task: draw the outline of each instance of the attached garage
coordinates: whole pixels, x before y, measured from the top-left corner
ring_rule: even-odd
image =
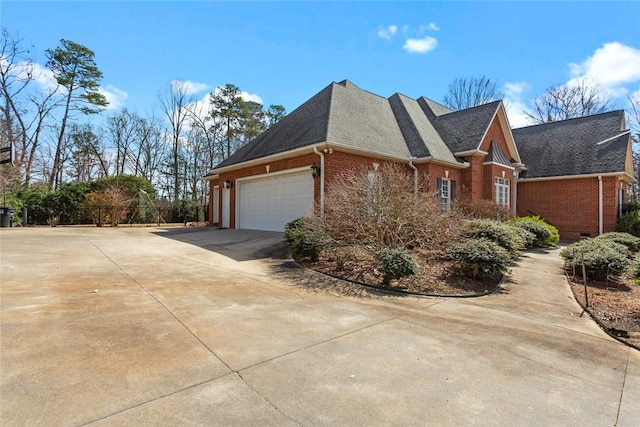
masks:
[[[314,180],[308,168],[294,172],[266,175],[257,178],[241,179],[237,180],[236,203],[236,228],[253,230],[274,231],[282,232],[289,221],[304,215],[313,208],[314,194]]]

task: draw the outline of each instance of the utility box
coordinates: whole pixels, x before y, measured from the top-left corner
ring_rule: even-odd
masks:
[[[0,227],[12,227],[14,213],[15,215],[16,208],[12,207],[0,207]]]

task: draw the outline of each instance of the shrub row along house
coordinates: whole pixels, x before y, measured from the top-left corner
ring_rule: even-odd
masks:
[[[326,87],[272,127],[211,170],[206,179],[210,180],[210,223],[225,228],[282,231],[287,222],[305,214],[314,206],[322,212],[326,192],[337,175],[346,168],[361,167],[375,171],[381,162],[404,163],[417,180],[428,175],[430,188],[437,189],[445,205],[450,205],[458,196],[473,202],[487,200],[508,208],[518,215],[539,215],[558,228],[562,239],[574,240],[584,235],[593,236],[613,230],[629,185],[633,180],[630,133],[625,127],[623,110],[511,130],[502,100],[455,112],[425,97],[413,99],[398,93],[386,98],[361,89],[347,80]]]

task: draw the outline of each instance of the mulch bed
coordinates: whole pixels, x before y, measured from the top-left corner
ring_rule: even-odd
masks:
[[[420,268],[419,274],[393,281],[389,287],[382,284],[383,276],[377,268],[378,264],[371,252],[361,248],[349,246],[351,247],[340,247],[323,253],[317,262],[304,261],[300,263],[308,268],[342,279],[390,290],[402,291],[426,295],[459,296],[469,296],[486,292],[497,287],[500,281],[500,276],[485,280],[473,280],[458,274],[454,270],[452,262],[442,259],[437,253],[421,249],[409,252]]]
[[[587,280],[588,307],[591,312],[609,331],[613,335],[626,342],[640,348],[640,285],[629,279],[620,279],[613,281],[599,281]],[[580,277],[573,278],[569,277],[569,283],[576,298],[584,307],[586,304],[585,289]]]

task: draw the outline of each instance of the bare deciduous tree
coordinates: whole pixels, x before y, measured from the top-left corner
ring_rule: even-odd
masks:
[[[498,84],[485,76],[480,77],[463,77],[457,78],[448,86],[448,90],[443,100],[444,105],[451,109],[456,111],[488,103],[503,98],[504,94],[499,88]]]
[[[195,100],[186,82],[178,80],[174,80],[169,83],[167,88],[158,95],[161,110],[166,117],[170,125],[171,143],[171,150],[168,167],[171,174],[172,186],[172,200],[177,202],[180,198],[181,183],[180,174],[180,152],[182,141],[184,137],[185,128],[188,124],[190,113],[189,107]]]
[[[533,101],[534,107],[533,112],[524,112],[536,123],[543,123],[580,117],[605,112],[612,108],[610,98],[605,89],[600,86],[599,83],[588,78],[582,78],[572,83],[564,85],[558,85],[548,88],[544,94]]]

